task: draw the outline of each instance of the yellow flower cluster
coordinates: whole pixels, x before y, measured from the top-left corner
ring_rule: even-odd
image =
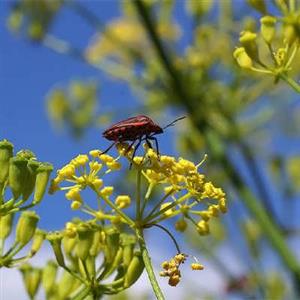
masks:
[[[92,159],[87,155],[79,155],[73,159],[61,169],[57,171],[57,176],[52,180],[49,192],[53,193],[58,190],[65,190],[67,191],[65,195],[67,199],[72,201],[71,205],[72,209],[79,209],[84,202],[81,193],[85,188],[89,187],[96,192],[99,197],[108,198],[113,194],[114,190],[112,186],[103,186],[103,181],[102,177],[106,174],[120,169],[121,165],[117,157],[116,159],[106,154],[101,154],[101,150],[93,150],[89,153]],[[127,208],[131,203],[129,195],[120,195],[115,198],[115,203],[119,209]],[[72,184],[65,187],[60,187],[61,183],[65,181]]]
[[[205,176],[198,171],[199,168],[203,161],[196,165],[192,162],[182,158],[176,159],[170,156],[158,156],[154,149],[146,149],[145,157],[135,156],[132,161],[138,168],[142,168],[142,174],[151,186],[160,185],[164,186],[165,199],[170,198],[174,201],[164,201],[159,208],[164,219],[176,216],[181,212],[184,216],[191,213],[201,217],[201,219],[197,224],[197,230],[202,235],[209,233],[209,227],[208,222],[212,217],[216,217],[221,213],[226,213],[227,209],[225,194],[221,188],[217,188],[210,182],[206,180]],[[184,231],[187,224],[183,218],[176,223],[176,228],[180,231]],[[206,203],[208,207],[199,211],[192,208],[201,202]],[[118,145],[119,153],[124,154],[123,150],[127,146],[122,144]],[[131,155],[126,156],[131,160]]]
[[[239,41],[241,46],[235,49],[233,55],[240,67],[254,71],[279,77],[283,74],[291,70],[292,63],[295,58],[299,48],[299,24],[298,20],[299,16],[294,16],[291,14],[283,18],[278,18],[268,15],[263,16],[260,20],[260,33],[256,33],[246,30],[241,32]],[[264,49],[268,49],[268,55],[271,59],[264,58]],[[259,46],[261,41],[267,46],[267,48]],[[280,26],[282,30],[278,30]]]
[[[124,62],[131,62],[131,59],[128,53],[124,52],[124,47],[120,47],[120,45],[130,45],[130,48],[137,52],[141,56],[143,56],[145,51],[149,52],[150,47],[149,47],[146,35],[139,23],[139,21],[132,18],[121,18],[112,21],[107,27],[106,34],[98,35],[95,37],[86,51],[86,57],[91,63],[95,64],[106,58],[116,58]],[[158,32],[162,38],[169,40],[176,40],[180,33],[179,29],[173,24],[164,22],[157,25]]]

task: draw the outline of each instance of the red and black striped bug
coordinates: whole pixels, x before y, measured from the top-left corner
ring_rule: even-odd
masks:
[[[103,132],[103,137],[113,142],[102,154],[107,153],[116,143],[128,141],[132,142],[128,147],[127,151],[129,151],[134,144],[134,143],[138,141],[133,153],[132,158],[134,158],[136,151],[140,145],[142,141],[145,141],[150,148],[153,148],[150,142],[151,140],[155,142],[156,150],[157,154],[159,155],[158,141],[155,135],[163,133],[166,128],[174,125],[174,123],[185,118],[185,116],[174,120],[174,121],[162,128],[157,124],[150,118],[144,115],[139,115],[121,121],[113,125]]]

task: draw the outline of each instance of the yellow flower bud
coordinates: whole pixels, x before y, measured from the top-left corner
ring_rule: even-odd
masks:
[[[66,236],[70,238],[72,238],[76,237],[77,231],[77,227],[74,223],[70,222],[67,222],[65,226],[65,232],[64,230],[65,236]]]
[[[0,187],[6,181],[8,177],[9,165],[9,161],[10,159],[13,155],[13,145],[9,142],[7,140],[4,140],[0,141]]]
[[[297,37],[297,33],[294,25],[292,24],[285,24],[284,27],[284,39],[286,43],[290,46],[294,43]]]
[[[141,253],[140,252],[136,252],[133,257],[129,265],[125,275],[124,286],[126,288],[127,288],[134,284],[140,276],[142,273],[144,269],[144,264]]]
[[[93,180],[92,183],[94,187],[94,188],[98,190],[99,189],[103,186],[103,180],[99,178],[97,178]]]
[[[29,37],[34,40],[41,40],[43,38],[44,34],[45,33],[44,28],[40,22],[34,21],[28,27],[28,28],[27,32]]]
[[[261,25],[261,33],[263,38],[267,44],[270,44],[274,38],[276,31],[276,27],[275,29],[276,23],[276,18],[272,16],[265,16],[260,19]]]
[[[72,164],[68,164],[61,169],[57,171],[58,177],[62,178],[63,179],[71,179],[75,174],[75,166]]]
[[[76,246],[76,254],[81,260],[85,260],[89,254],[89,251],[93,243],[94,231],[90,226],[84,223],[81,223],[77,228],[78,240],[79,240]]]
[[[56,258],[57,264],[63,267],[65,267],[64,255],[63,254],[61,247],[61,245],[63,237],[62,233],[58,232],[60,231],[56,231],[54,232],[50,232],[46,235],[46,239],[50,242],[51,245]]]
[[[204,268],[205,267],[201,264],[197,263],[192,263],[191,265],[191,269],[194,270],[203,270]]]
[[[165,165],[169,165],[169,166],[175,163],[175,158],[170,156],[168,156],[164,155],[160,157],[160,159],[161,163]]]
[[[175,229],[178,231],[183,232],[185,231],[187,227],[187,222],[183,219],[178,220],[175,224]]]
[[[188,160],[181,158],[180,157],[178,162],[185,170],[185,171],[189,172],[190,171],[196,171],[196,167],[194,163]]]
[[[103,188],[100,192],[100,194],[104,197],[108,197],[113,193],[114,189],[115,188],[111,186],[107,186]]]
[[[16,231],[16,241],[22,245],[26,245],[32,238],[36,230],[37,224],[39,220],[39,216],[33,211],[24,211],[20,216],[17,224]]]
[[[10,235],[12,229],[14,214],[10,214],[12,213],[9,214],[0,216],[0,239],[4,240],[5,239]]]
[[[113,160],[115,159],[111,156],[107,154],[101,154],[99,157],[102,161],[106,163],[111,162],[115,161]]]
[[[100,150],[91,150],[89,153],[92,157],[97,158],[101,152]]]
[[[74,249],[76,244],[77,240],[75,237],[77,236],[77,232],[75,236],[68,236],[68,234],[65,234],[62,240],[63,248],[66,255],[68,256],[72,255]]]
[[[99,163],[96,161],[91,161],[89,164],[90,170],[97,173],[99,171],[100,171],[103,165]]]
[[[132,259],[133,255],[134,247],[136,243],[136,237],[132,235],[128,234],[121,234],[121,244],[123,248],[123,264],[126,270],[129,265]]]
[[[94,232],[93,242],[90,248],[89,253],[92,256],[96,257],[100,250],[102,245],[101,240],[101,231],[97,230],[99,231]]]
[[[142,163],[144,158],[140,156],[136,156],[133,158],[133,162],[137,165],[141,165],[141,163]]]
[[[106,164],[109,169],[114,170],[120,170],[121,168],[121,164],[118,162],[114,161],[112,162],[107,162]]]
[[[40,284],[42,275],[42,271],[41,269],[33,268],[28,265],[23,265],[20,269],[22,273],[23,277],[23,280],[25,284],[26,290],[31,299],[34,299]]]
[[[197,226],[197,230],[200,235],[205,235],[209,234],[209,226],[207,222],[203,220],[199,221],[201,222],[198,222]]]
[[[240,67],[248,69],[252,68],[253,62],[252,64],[252,59],[250,58],[246,52],[244,47],[241,47],[236,49],[235,50],[233,54],[233,55]]]
[[[166,270],[168,270],[170,266],[169,267],[169,262],[168,261],[164,261],[161,265],[162,268]]]
[[[61,299],[67,299],[68,297],[72,292],[77,281],[71,274],[66,271],[64,271],[62,276],[57,286],[58,297],[56,298]]]
[[[32,193],[34,189],[36,178],[36,176],[37,170],[40,164],[39,162],[33,160],[29,160],[27,164],[27,168],[25,180],[23,189],[22,194],[23,200],[27,200]]]
[[[107,247],[106,249],[105,258],[107,262],[112,262],[119,248],[120,236],[119,232],[113,228],[109,228],[106,232],[106,243]]]
[[[36,177],[35,186],[34,196],[33,203],[37,204],[38,203],[41,201],[45,193],[46,189],[50,176],[51,173],[53,169],[53,167],[51,164],[45,163],[41,163],[37,169],[37,173]]]
[[[82,202],[82,197],[81,199],[80,190],[81,192],[80,188],[76,187],[74,187],[70,189],[65,195],[68,200],[76,201],[78,202]]]
[[[88,156],[84,154],[81,154],[77,156],[77,157],[72,160],[72,164],[76,167],[84,166],[89,160]]]
[[[71,204],[71,209],[76,210],[77,210],[82,206],[82,202],[78,201],[73,201]]]
[[[14,198],[17,199],[21,194],[23,190],[27,175],[27,166],[28,160],[22,157],[17,157],[17,156],[10,159],[9,172],[9,185],[12,191]]]
[[[147,151],[147,155],[150,159],[155,160],[159,159],[158,158],[158,156],[156,152],[151,148],[150,147]]]
[[[249,31],[245,31],[243,32],[242,32],[239,40],[246,52],[250,58],[256,61],[259,61],[258,52],[258,47],[256,41],[257,36],[256,34]]]
[[[227,211],[227,206],[225,198],[221,198],[219,202],[219,208],[222,213],[226,213]]]
[[[18,31],[20,28],[22,24],[23,19],[23,15],[21,11],[15,10],[9,16],[7,22],[7,26],[13,31]]]
[[[38,229],[35,232],[34,237],[33,235],[33,240],[30,252],[30,257],[34,256],[40,249],[44,240],[45,240],[46,234],[46,232],[42,230]]]
[[[57,273],[57,268],[58,268],[57,264],[52,261],[48,261],[46,265],[43,269],[42,278],[42,285],[46,293],[46,295],[50,294],[56,286],[55,285],[55,281]]]
[[[209,209],[208,209],[211,215],[215,217],[218,217],[219,213],[219,206],[217,205],[213,205],[209,206]]]
[[[126,208],[130,206],[131,200],[129,196],[127,195],[120,195],[116,198],[115,202],[118,207],[122,209]]]

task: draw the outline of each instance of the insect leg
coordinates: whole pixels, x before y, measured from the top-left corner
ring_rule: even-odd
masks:
[[[134,157],[135,157],[136,152],[142,141],[142,138],[140,137],[136,146],[135,147],[131,160],[130,166],[129,169],[131,169]],[[137,141],[135,140],[132,144]]]
[[[133,145],[136,141],[135,139],[128,147],[125,152],[124,155],[126,155],[130,150]]]
[[[158,157],[158,159],[160,155],[159,150],[159,148],[157,138],[152,136],[148,136],[146,139],[146,142],[149,138],[149,140],[153,140],[155,142],[156,150]]]
[[[107,153],[117,142],[118,141],[114,141],[107,149],[99,154],[100,155]]]

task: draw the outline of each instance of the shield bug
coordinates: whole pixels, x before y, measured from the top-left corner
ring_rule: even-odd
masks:
[[[130,141],[131,143],[128,147],[127,151],[137,142],[132,158],[133,158],[136,152],[142,141],[146,142],[151,149],[152,147],[150,141],[155,141],[156,151],[159,155],[158,141],[155,135],[163,133],[166,128],[174,125],[174,123],[185,118],[185,116],[176,119],[169,124],[162,128],[157,124],[150,118],[144,115],[139,115],[121,121],[113,125],[103,132],[103,137],[113,142],[102,154],[106,153],[117,143],[121,142]]]

